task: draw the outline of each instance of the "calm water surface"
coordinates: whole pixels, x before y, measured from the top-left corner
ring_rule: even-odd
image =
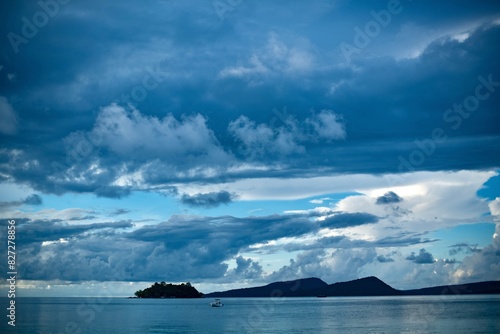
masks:
[[[209,303],[213,299],[161,299],[89,298],[17,298],[16,303],[16,328],[7,326],[6,297],[1,300],[4,313],[0,329],[2,333],[135,333],[329,333],[500,333],[500,296],[445,296],[321,298],[227,298],[222,300],[225,305],[221,308],[210,308]]]

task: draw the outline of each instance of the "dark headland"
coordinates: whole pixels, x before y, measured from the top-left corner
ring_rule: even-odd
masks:
[[[203,296],[208,297],[304,297],[363,296],[400,296],[423,295],[458,295],[481,294],[500,294],[500,281],[493,281],[456,285],[439,286],[420,289],[406,290],[398,290],[393,288],[376,277],[368,277],[350,281],[328,284],[318,278],[310,278],[281,282],[276,282],[263,286],[208,293]]]

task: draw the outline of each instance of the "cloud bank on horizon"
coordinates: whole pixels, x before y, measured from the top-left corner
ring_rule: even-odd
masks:
[[[86,294],[89,282],[193,281],[208,289],[314,276],[331,282],[375,275],[399,288],[500,279],[500,186],[498,173],[500,165],[500,4],[490,1],[423,1],[395,0],[358,3],[340,0],[288,1],[193,2],[110,3],[43,0],[39,2],[2,4],[0,71],[0,213],[3,220],[15,219],[18,225],[19,271],[28,293],[43,294],[56,283],[64,294],[67,284],[78,284]]]

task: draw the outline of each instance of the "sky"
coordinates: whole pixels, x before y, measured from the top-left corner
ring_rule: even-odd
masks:
[[[108,1],[44,0],[0,3],[0,235],[0,272],[7,273],[7,225],[16,220],[16,263],[18,296],[129,296],[157,281],[190,282],[202,293],[260,285],[278,281],[317,276],[329,284],[373,275],[399,289],[500,279],[500,3],[496,1],[374,1],[318,0],[304,1],[194,0]],[[5,295],[8,287],[1,282],[0,292]]]

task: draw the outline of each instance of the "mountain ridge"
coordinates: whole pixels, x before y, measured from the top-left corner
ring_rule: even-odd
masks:
[[[376,277],[371,276],[348,281],[328,284],[322,280],[315,277],[284,281],[275,282],[262,286],[248,288],[234,289],[209,293],[204,295],[206,297],[313,297],[318,296],[325,297],[374,296],[404,296],[427,295],[441,295],[496,294],[500,294],[500,281],[488,281],[463,284],[436,286],[417,289],[403,290],[399,290],[392,287]]]
[[[295,296],[296,293],[302,290],[306,291],[313,290],[323,287],[326,287],[328,284],[320,279],[315,277],[300,279],[289,281],[283,281],[273,282],[263,286],[226,290],[228,291],[222,291],[205,294],[206,297],[274,297]]]

